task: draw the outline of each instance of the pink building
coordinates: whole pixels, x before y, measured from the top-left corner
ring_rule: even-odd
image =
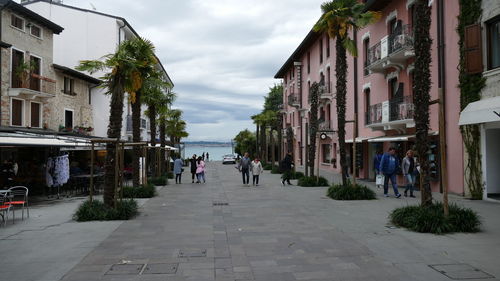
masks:
[[[412,26],[413,20],[413,0],[376,1],[366,1],[368,9],[381,11],[383,15],[380,21],[353,34],[358,45],[359,57],[348,56],[348,85],[346,119],[353,120],[356,108],[358,123],[356,140],[353,140],[354,123],[346,124],[346,141],[348,145],[348,160],[351,164],[353,142],[357,144],[356,177],[364,179],[375,179],[373,158],[377,150],[385,151],[391,146],[396,147],[400,158],[404,157],[407,150],[413,148],[415,143],[415,124],[413,118],[414,109],[412,94],[414,59]],[[338,142],[336,133],[337,127],[335,96],[335,42],[326,35],[311,31],[276,74],[275,78],[283,79],[284,91],[283,123],[285,128],[291,127],[294,133],[293,143],[284,145],[285,149],[290,148],[294,155],[297,166],[305,165],[306,130],[309,115],[308,90],[311,83],[325,81],[320,101],[320,132],[317,137],[319,164],[320,170],[340,172]],[[432,83],[431,100],[438,100],[438,90],[443,90],[445,101],[445,132],[439,132],[438,124],[438,103],[431,105],[430,112],[431,170],[432,186],[434,191],[439,191],[441,179],[439,153],[445,150],[447,158],[447,179],[449,191],[458,194],[465,194],[463,175],[463,145],[458,123],[460,111],[460,96],[458,87],[459,37],[456,31],[459,8],[458,1],[429,1],[432,12],[431,36],[433,40],[431,74]],[[439,133],[446,135],[447,144],[445,148],[439,147]],[[400,185],[404,184],[401,176]]]

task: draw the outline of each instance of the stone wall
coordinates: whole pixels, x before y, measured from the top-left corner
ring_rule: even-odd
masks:
[[[57,83],[56,92],[56,96],[51,99],[50,105],[52,114],[49,119],[48,126],[50,129],[59,130],[59,126],[64,124],[64,115],[66,108],[74,111],[73,119],[73,126],[94,127],[92,111],[92,107],[89,103],[89,84],[85,81],[68,75],[56,70]],[[64,77],[74,79],[74,95],[71,95],[64,93]]]
[[[487,57],[488,51],[487,46],[487,21],[499,15],[500,15],[500,1],[496,0],[482,0],[482,5],[483,13],[481,19],[483,26],[483,53],[484,65],[487,66]],[[500,68],[496,68],[498,69],[489,70],[483,73],[483,75],[486,79],[486,84],[482,91],[482,98],[488,98],[500,95]]]

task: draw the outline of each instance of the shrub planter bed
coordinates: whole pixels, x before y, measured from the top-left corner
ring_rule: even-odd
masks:
[[[310,176],[306,177],[304,176],[300,178],[299,177],[298,184],[299,186],[306,187],[317,187],[328,186],[329,184],[327,180],[323,177],[320,176],[319,179],[315,176]]]
[[[371,200],[376,199],[376,195],[374,191],[363,185],[357,183],[354,187],[350,182],[347,186],[340,184],[335,184],[330,187],[327,192],[327,196],[335,200]]]
[[[147,186],[131,187],[124,187],[123,192],[123,197],[126,198],[151,198],[155,196],[156,196],[156,189],[154,185],[150,183],[151,184],[145,185]]]
[[[160,176],[162,177],[157,177],[150,180],[148,181],[152,184],[156,186],[163,186],[167,184],[167,180],[165,176]]]
[[[92,221],[122,220],[128,220],[134,217],[138,214],[138,206],[136,201],[132,199],[127,199],[122,201],[118,201],[116,209],[106,206],[103,202],[98,200],[94,200],[91,202],[88,200],[82,203],[78,208],[76,212],[73,216],[73,219],[79,222]]]
[[[403,227],[416,232],[440,234],[459,232],[471,233],[480,231],[481,221],[477,213],[469,208],[461,207],[454,204],[449,204],[449,215],[446,219],[443,212],[443,205],[439,202],[427,207],[416,206],[409,206],[398,208],[392,211],[389,217],[391,222],[396,226]]]

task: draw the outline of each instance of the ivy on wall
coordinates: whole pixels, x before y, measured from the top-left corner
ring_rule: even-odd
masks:
[[[460,50],[459,78],[460,100],[461,111],[470,103],[480,100],[481,96],[481,91],[485,84],[485,80],[481,73],[477,74],[468,74],[465,65],[465,27],[477,23],[480,19],[482,12],[481,5],[483,0],[460,0],[460,13],[458,17],[459,22],[457,29],[460,38],[459,42]],[[483,189],[480,141],[480,128],[478,124],[466,125],[460,128],[465,148],[468,156],[465,168],[465,182],[470,192],[472,199],[479,200],[483,198]]]

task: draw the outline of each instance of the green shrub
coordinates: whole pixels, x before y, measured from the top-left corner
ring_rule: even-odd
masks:
[[[156,189],[154,185],[150,183],[145,186],[133,187],[130,186],[124,187],[123,193],[123,197],[126,198],[151,198],[155,196],[156,194]]]
[[[282,173],[279,168],[278,166],[273,166],[271,170],[271,174],[280,174]]]
[[[338,200],[371,200],[376,199],[376,195],[374,191],[363,185],[357,184],[354,186],[350,183],[346,186],[339,184],[335,184],[330,187],[327,192],[327,196],[333,199]]]
[[[117,202],[117,209],[106,206],[103,202],[98,200],[94,200],[91,202],[87,200],[81,204],[78,208],[76,212],[73,216],[73,219],[80,222],[91,221],[122,220],[126,220],[130,219],[134,217],[138,214],[138,206],[136,201],[132,199],[120,201]]]
[[[268,163],[263,163],[263,165],[262,165],[264,170],[272,170],[272,166],[273,168],[272,164]]]
[[[162,177],[151,178],[153,179],[149,180],[150,183],[156,186],[163,186],[167,184],[167,178],[164,176],[160,176]]]
[[[403,227],[416,232],[440,234],[458,232],[463,232],[470,233],[480,231],[481,221],[477,213],[469,208],[461,207],[455,204],[450,204],[449,209],[449,215],[446,219],[443,212],[443,204],[439,202],[427,207],[415,206],[409,206],[398,208],[392,211],[389,217],[391,222],[397,226]]]
[[[310,176],[306,177],[304,176],[298,179],[298,186],[307,187],[327,186],[328,186],[328,182],[325,178],[320,176],[319,179],[315,176]]]
[[[297,180],[303,177],[304,177],[304,173],[300,172],[299,172],[295,171],[297,172],[291,172],[291,179],[295,179]]]
[[[167,174],[167,178],[170,179],[174,179],[174,173],[172,172],[168,172]]]

